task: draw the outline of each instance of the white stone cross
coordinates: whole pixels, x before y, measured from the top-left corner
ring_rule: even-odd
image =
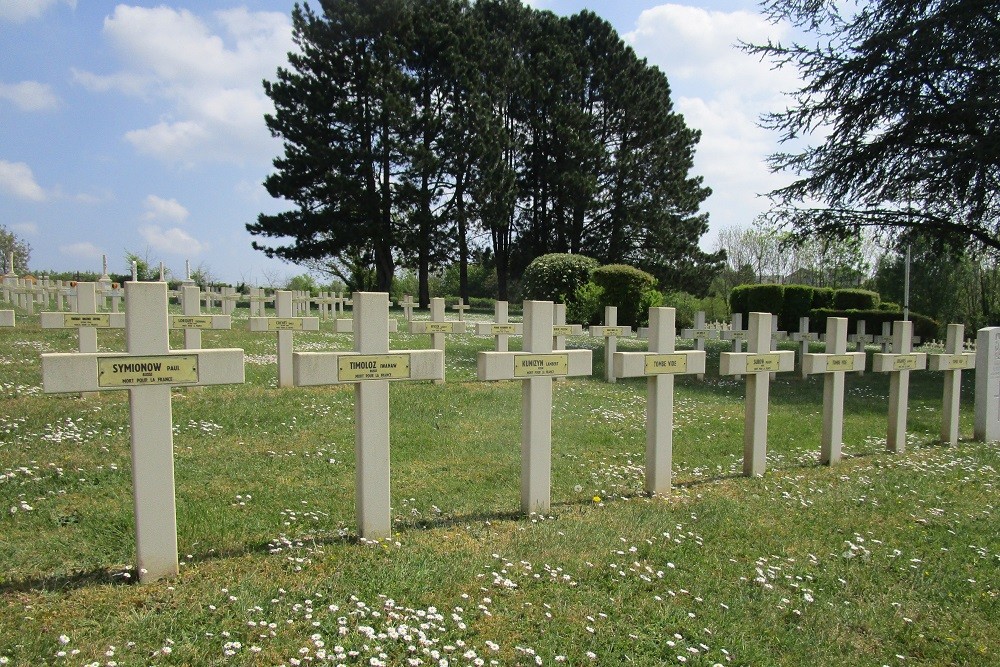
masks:
[[[562,303],[554,303],[553,308],[552,331],[552,342],[553,350],[561,350],[565,349],[566,341],[566,337],[572,335],[583,335],[583,327],[579,324],[566,324],[566,305]]]
[[[170,315],[169,320],[170,329],[184,331],[184,350],[201,349],[202,345],[201,334],[202,330],[226,330],[231,329],[231,315],[202,315],[200,310],[199,293],[197,286],[185,286],[181,288],[183,309],[183,315]]]
[[[78,349],[80,353],[97,353],[97,329],[123,329],[126,325],[126,316],[122,313],[97,313],[96,283],[90,282],[79,282],[76,286],[76,312],[41,312],[40,317],[41,327],[45,329],[74,328],[78,330]]]
[[[800,317],[799,326],[799,331],[791,334],[792,340],[800,343],[800,358],[801,375],[804,379],[807,375],[806,370],[803,362],[805,355],[809,353],[809,347],[811,342],[819,341],[820,337],[817,333],[809,331],[809,317]],[[845,332],[845,345],[846,343],[846,330]]]
[[[941,441],[952,446],[957,445],[959,434],[959,415],[962,369],[975,369],[976,354],[963,352],[964,334],[964,324],[948,324],[947,331],[945,353],[928,355],[928,370],[944,372],[944,385]]]
[[[871,334],[866,334],[866,323],[864,319],[858,319],[856,326],[856,333],[848,336],[848,342],[856,344],[856,352],[866,353],[866,345],[873,343],[875,339]],[[864,376],[864,370],[858,372],[859,377]]]
[[[604,326],[590,326],[589,331],[590,335],[604,338],[605,344],[604,356],[605,366],[605,377],[607,382],[616,383],[616,373],[614,365],[614,355],[617,351],[617,338],[623,336],[629,336],[633,333],[631,326],[617,326],[617,306],[605,306]]]
[[[0,310],[0,327],[15,327],[15,312],[12,310]]]
[[[524,306],[524,352],[478,352],[477,371],[479,380],[522,380],[521,482],[520,486],[521,510],[526,514],[547,512],[550,508],[551,488],[551,438],[552,382],[554,377],[583,376],[592,374],[592,350],[570,350],[554,351],[552,346],[553,304],[547,301],[525,301]]]
[[[250,317],[262,317],[265,313],[265,304],[274,302],[274,296],[266,296],[264,288],[249,288]]]
[[[987,327],[978,330],[976,341],[976,381],[974,435],[977,440],[988,442],[1000,441],[1000,327]]]
[[[909,378],[910,372],[914,370],[924,370],[926,366],[926,354],[911,352],[912,321],[897,321],[892,324],[893,337],[892,353],[877,353],[873,355],[873,372],[890,372],[890,384],[887,441],[887,450],[896,453],[905,452]]]
[[[293,386],[293,331],[319,331],[319,317],[293,317],[292,291],[279,290],[275,292],[276,317],[249,317],[249,329],[253,332],[277,332],[277,351],[278,387],[288,387]]]
[[[458,321],[464,321],[464,312],[472,307],[469,305],[465,304],[463,299],[459,297],[457,304],[451,307],[451,309],[458,311]]]
[[[476,323],[476,334],[482,336],[495,336],[495,352],[508,352],[508,335],[523,335],[523,325],[519,323],[510,323],[508,315],[508,301],[497,300],[495,304],[495,322]]]
[[[813,354],[806,352],[802,354],[802,368],[803,376],[820,373],[824,374],[824,399],[823,426],[821,440],[821,463],[828,465],[838,463],[842,456],[845,373],[863,371],[866,361],[866,354],[862,352],[847,353],[847,332],[849,323],[848,319],[828,317],[826,329],[826,352]]]
[[[430,320],[414,320],[409,322],[409,333],[414,334],[431,334],[431,348],[444,352],[446,344],[446,334],[464,334],[467,330],[467,324],[463,321],[445,320],[445,300],[439,297],[431,298],[430,311]],[[439,384],[444,383],[444,378],[434,381]]]
[[[401,301],[397,304],[403,309],[406,322],[410,322],[413,317],[413,310],[416,305],[411,295],[405,295]]]
[[[743,328],[742,313],[733,313],[731,316],[731,322],[730,329],[720,332],[720,338],[724,340],[728,340],[732,342],[732,352],[741,352],[743,348],[743,344],[748,340],[748,332]]]
[[[668,494],[671,488],[674,375],[705,372],[705,352],[695,350],[675,352],[675,308],[649,308],[649,352],[618,352],[614,354],[615,375],[621,378],[647,376],[646,443],[645,468],[645,490],[651,494]]]
[[[359,534],[366,539],[383,539],[391,535],[390,486],[389,395],[388,381],[393,380],[436,380],[444,377],[444,353],[439,350],[390,350],[388,335],[388,293],[354,293],[354,352],[314,352],[293,354],[295,386],[312,386],[355,383],[356,468],[356,511]]]
[[[720,375],[746,375],[746,391],[743,470],[745,476],[762,476],[766,468],[767,429],[770,373],[794,371],[794,351],[771,351],[773,314],[755,312],[750,314],[748,332],[748,353],[720,353]]]
[[[55,353],[42,355],[43,390],[48,393],[129,390],[131,448],[137,563],[140,582],[147,582],[178,574],[177,541],[173,462],[171,387],[244,383],[243,350],[237,349],[170,351],[168,342],[167,285],[159,282],[129,282],[126,287],[128,306],[126,327],[127,353]]]
[[[681,330],[681,339],[693,339],[696,351],[704,351],[706,346],[705,341],[710,339],[714,340],[719,339],[720,335],[719,330],[706,328],[706,315],[704,311],[697,311],[695,315],[693,328]],[[704,380],[704,373],[700,373],[696,375],[698,380]]]
[[[892,323],[888,322],[883,322],[882,327],[882,334],[874,337],[874,343],[881,346],[883,353],[889,353],[892,349],[893,342],[892,327]]]

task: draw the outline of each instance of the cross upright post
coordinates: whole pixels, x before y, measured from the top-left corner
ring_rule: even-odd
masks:
[[[317,317],[293,317],[293,307],[292,292],[285,290],[275,291],[276,317],[249,317],[250,332],[277,332],[277,351],[278,387],[288,387],[293,386],[293,366],[292,362],[293,346],[293,331],[319,331],[319,321]]]
[[[42,355],[43,390],[48,393],[129,390],[132,470],[137,560],[140,581],[144,583],[178,574],[176,517],[173,466],[171,387],[243,383],[244,379],[243,351],[239,349],[173,351],[169,350],[166,284],[159,282],[129,282],[126,287],[128,307],[125,324],[127,353],[55,353]]]
[[[810,322],[808,317],[801,317],[799,323],[799,331],[791,335],[792,340],[800,343],[800,355],[801,377],[806,379],[807,375],[804,363],[805,355],[809,353],[809,347],[811,342],[815,342],[819,340],[818,334],[809,331]]]
[[[976,378],[974,435],[977,440],[987,442],[1000,441],[1000,327],[986,327],[978,330],[976,340],[976,363],[977,369]]]
[[[924,370],[926,366],[926,353],[912,353],[912,321],[897,321],[892,324],[892,353],[876,353],[873,357],[873,372],[886,372],[890,374],[889,406],[887,436],[887,451],[899,454],[905,452],[908,399],[909,375],[912,370]]]
[[[444,372],[444,352],[439,350],[389,350],[389,294],[360,292],[353,295],[354,352],[299,352],[293,355],[295,386],[312,386],[353,383],[355,388],[356,466],[356,510],[359,535],[366,539],[386,539],[391,533],[390,490],[389,380],[422,380],[443,378]]]
[[[439,297],[431,298],[430,311],[430,320],[414,320],[409,323],[409,330],[411,334],[431,334],[431,348],[445,352],[445,342],[447,334],[466,334],[467,324],[463,321],[446,320],[445,309],[445,300]],[[434,381],[439,384],[445,383],[443,377]]]
[[[720,334],[719,330],[706,328],[706,313],[703,311],[696,311],[694,318],[694,327],[690,329],[683,329],[681,333],[681,338],[688,339],[693,339],[696,351],[704,351],[706,348],[706,340],[710,339],[714,340],[719,338]],[[704,374],[703,372],[696,375],[698,380],[704,380]]]
[[[675,308],[649,308],[649,352],[618,352],[614,353],[615,375],[621,378],[647,376],[647,385],[645,477],[645,491],[651,494],[667,494],[671,489],[674,376],[678,374],[687,374],[703,372],[705,367],[705,352],[696,350],[675,352]]]
[[[463,299],[459,297],[457,304],[451,307],[454,310],[458,311],[458,321],[464,321],[464,315],[465,311],[470,309],[472,306],[465,304]]]
[[[610,383],[616,383],[616,371],[614,363],[614,356],[617,351],[617,337],[631,335],[632,331],[631,326],[617,326],[617,306],[605,306],[604,326],[591,326],[589,332],[592,336],[604,338],[605,344],[604,356],[605,368],[605,380]]]
[[[508,352],[508,335],[523,335],[523,324],[509,322],[507,301],[497,300],[495,304],[495,322],[476,323],[476,334],[482,336],[493,336],[495,340],[495,352]]]

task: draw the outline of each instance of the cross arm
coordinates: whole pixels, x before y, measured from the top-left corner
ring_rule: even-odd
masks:
[[[476,334],[482,336],[492,336],[505,334],[512,335],[523,335],[523,323],[490,323],[475,323]]]
[[[976,353],[972,352],[967,353],[945,354],[932,354],[928,355],[928,370],[937,371],[965,370],[976,368]]]
[[[590,335],[597,337],[606,337],[615,336],[619,337],[632,335],[632,326],[602,326],[594,325],[589,328]]]
[[[43,329],[79,328],[85,327],[125,329],[125,313],[104,313],[86,314],[62,312],[41,312],[40,317],[40,322]]]
[[[479,352],[477,356],[477,372],[479,380],[502,380],[525,379],[532,377],[544,377],[587,376],[592,374],[592,350],[561,350],[557,352],[533,354],[529,352]]]
[[[613,359],[616,377],[632,377],[653,376],[661,374],[692,374],[705,372],[706,355],[704,351],[693,350],[668,353],[631,352],[616,352]]]
[[[178,350],[156,355],[131,355],[127,353],[51,353],[41,355],[43,388],[46,393],[83,392],[136,388],[144,385],[197,386],[229,384],[239,384],[245,382],[244,365],[244,353],[242,349],[213,349],[209,350]],[[157,371],[151,369],[148,374],[136,369],[139,364],[160,364]],[[175,371],[171,369],[174,364],[182,368]],[[113,366],[117,363],[121,365],[120,369]]]
[[[927,365],[927,357],[926,353],[910,353],[906,354],[884,353],[877,353],[873,355],[873,361],[872,370],[876,372],[893,372],[905,370],[925,370]]]
[[[802,361],[804,374],[814,374],[836,372],[852,372],[865,370],[866,362],[866,353],[860,352],[844,353],[840,354],[824,353],[805,353]]]
[[[740,375],[763,372],[785,372],[794,370],[794,363],[795,353],[791,351],[777,351],[762,353],[720,353],[720,375]]]
[[[444,352],[440,350],[410,350],[392,351],[378,354],[361,354],[354,352],[305,352],[293,353],[293,385],[298,386],[319,386],[356,383],[371,380],[431,380],[444,379]]]
[[[439,321],[437,322],[424,320],[412,321],[409,324],[409,333],[414,334],[430,334],[434,333],[457,334],[462,334],[466,333],[467,323],[463,321]]]
[[[680,338],[685,339],[693,339],[714,340],[719,339],[720,331],[713,329],[682,329]]]
[[[249,317],[249,330],[252,332],[264,332],[284,330],[319,331],[319,317]]]
[[[228,330],[231,329],[231,315],[171,315],[169,318],[170,329]]]

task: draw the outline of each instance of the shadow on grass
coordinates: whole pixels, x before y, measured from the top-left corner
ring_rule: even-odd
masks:
[[[126,586],[138,583],[138,578],[134,570],[112,570],[104,568],[97,568],[91,570],[62,575],[53,575],[0,582],[0,596],[10,593],[43,591],[52,592],[57,592],[80,589],[97,586]]]

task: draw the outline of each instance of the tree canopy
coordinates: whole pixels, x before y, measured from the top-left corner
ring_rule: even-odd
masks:
[[[674,112],[666,75],[635,55],[607,22],[589,11],[563,18],[513,0],[323,0],[320,12],[297,4],[292,15],[296,52],[264,87],[276,110],[265,118],[271,133],[282,140],[284,150],[264,184],[271,196],[289,201],[292,208],[276,215],[261,214],[247,230],[275,242],[252,244],[267,254],[293,261],[344,262],[375,267],[374,288],[387,291],[397,266],[417,269],[421,304],[426,304],[429,271],[457,258],[463,295],[467,289],[467,261],[475,250],[486,245],[496,269],[499,297],[508,298],[508,285],[534,257],[553,252],[585,253],[605,263],[624,262],[640,267],[666,281],[707,284],[723,258],[697,248],[709,222],[698,208],[711,191],[689,173],[699,135]]]
[[[797,180],[769,194],[775,205],[771,218],[791,225],[801,237],[817,232],[845,237],[871,226],[892,237],[906,234],[960,247],[970,244],[1000,250],[1000,141],[1000,54],[995,37],[1000,33],[1000,0],[874,0],[847,4],[833,0],[765,0],[763,7],[774,21],[787,20],[815,38],[815,43],[745,45],[746,51],[772,60],[778,67],[795,67],[804,82],[787,109],[764,117],[764,126],[779,132],[785,142],[814,138],[815,143],[797,152],[779,152],[770,157],[773,170],[792,173]]]
[[[28,263],[30,259],[31,248],[28,242],[19,237],[4,226],[0,224],[0,256],[2,256],[2,265],[0,265],[0,274],[5,273],[9,267],[10,256],[13,254],[13,266],[15,274],[23,274],[28,272]]]

